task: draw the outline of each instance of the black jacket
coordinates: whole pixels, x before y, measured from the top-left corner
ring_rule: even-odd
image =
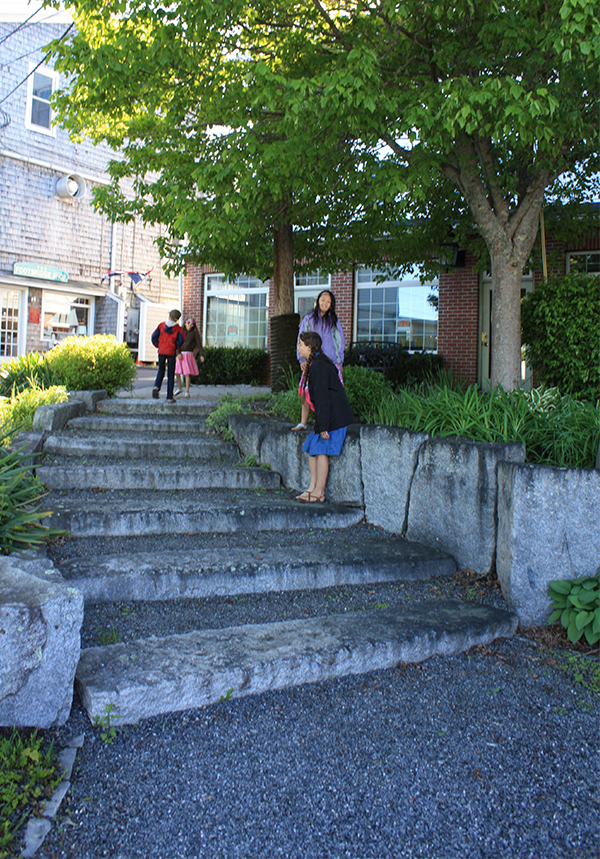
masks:
[[[310,364],[308,378],[308,387],[311,400],[315,408],[315,422],[314,429],[315,433],[327,432],[349,426],[355,421],[345,390],[339,378],[337,368],[323,353],[318,353]]]

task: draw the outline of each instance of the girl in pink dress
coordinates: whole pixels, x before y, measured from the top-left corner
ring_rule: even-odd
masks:
[[[194,319],[187,319],[184,326],[185,330],[186,338],[176,359],[175,372],[177,378],[178,390],[174,392],[174,396],[178,396],[183,392],[181,376],[185,377],[185,392],[184,397],[189,399],[190,381],[190,377],[198,375],[199,371],[196,359],[197,357],[202,364],[205,360],[201,336],[198,330]]]

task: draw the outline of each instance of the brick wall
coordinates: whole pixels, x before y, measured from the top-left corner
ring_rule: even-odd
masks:
[[[439,282],[438,335],[438,352],[444,356],[446,366],[450,367],[455,375],[470,383],[477,383],[479,327],[479,274],[473,270],[474,256],[467,252],[466,266],[440,275]]]

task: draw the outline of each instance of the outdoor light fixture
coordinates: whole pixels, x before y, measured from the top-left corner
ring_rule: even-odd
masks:
[[[81,200],[85,195],[87,190],[85,180],[79,174],[73,173],[56,180],[55,187],[55,195],[61,199],[66,200]]]

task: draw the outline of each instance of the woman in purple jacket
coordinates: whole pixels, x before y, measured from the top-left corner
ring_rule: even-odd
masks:
[[[335,310],[335,296],[328,290],[323,290],[316,299],[314,310],[303,318],[300,325],[299,334],[311,331],[318,333],[322,342],[321,350],[336,366],[341,382],[345,345],[343,331]],[[307,425],[309,410],[312,406],[308,390],[307,373],[307,362],[300,354],[298,341],[297,350],[297,356],[302,373],[299,389],[302,404],[301,421],[291,431],[299,431],[307,429]]]

